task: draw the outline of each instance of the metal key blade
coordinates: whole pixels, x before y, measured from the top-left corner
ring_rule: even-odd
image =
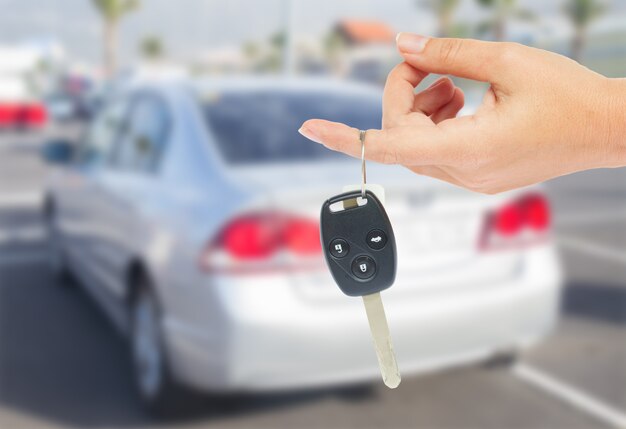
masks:
[[[373,339],[381,373],[385,385],[392,389],[397,387],[401,383],[401,378],[397,364],[386,317],[380,293],[373,294],[362,296],[365,307],[371,332]]]

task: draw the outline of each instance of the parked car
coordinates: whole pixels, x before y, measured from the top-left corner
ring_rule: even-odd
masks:
[[[319,237],[319,210],[325,199],[360,180],[360,162],[305,140],[296,132],[303,120],[314,117],[343,121],[361,129],[381,127],[380,90],[352,84],[318,80],[241,79],[160,83],[136,82],[106,102],[76,150],[67,142],[54,142],[45,147],[46,158],[58,165],[47,184],[45,212],[51,241],[50,265],[59,275],[69,270],[91,294],[130,341],[138,391],[147,404],[157,410],[166,407],[181,385],[212,392],[288,389],[379,380],[380,375],[361,301],[342,295],[324,264]],[[514,353],[549,334],[557,316],[561,274],[551,234],[549,204],[539,187],[490,197],[471,193],[398,167],[368,164],[368,178],[387,187],[386,206],[397,236],[398,268],[396,284],[383,294],[399,365],[404,375],[487,359],[499,353]]]
[[[16,76],[9,74],[0,74],[0,130],[29,129],[40,129],[46,125],[48,117],[46,108],[44,104],[30,95],[25,82],[21,76]]]

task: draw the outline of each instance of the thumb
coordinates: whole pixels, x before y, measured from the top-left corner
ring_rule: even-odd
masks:
[[[514,43],[488,42],[469,39],[441,38],[430,38],[409,33],[399,33],[396,39],[399,52],[409,64],[416,68],[430,73],[447,74],[480,81],[493,83],[504,78],[520,65],[510,64],[510,59],[523,47]]]

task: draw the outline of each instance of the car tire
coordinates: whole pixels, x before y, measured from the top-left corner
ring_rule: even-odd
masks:
[[[349,403],[358,403],[374,399],[377,395],[379,386],[377,381],[375,382],[365,382],[339,388],[336,391],[337,396],[342,400]]]
[[[137,292],[131,304],[130,314],[131,320],[130,344],[134,386],[142,403],[151,415],[161,418],[168,418],[175,417],[184,411],[185,399],[191,394],[173,378],[169,367],[161,327],[162,311],[153,289],[145,277],[137,278]]]
[[[74,282],[67,264],[66,256],[61,244],[59,235],[55,225],[55,217],[54,207],[51,201],[47,201],[44,208],[44,218],[47,241],[47,253],[46,257],[48,266],[57,285],[64,286],[73,286]]]
[[[498,353],[493,356],[484,362],[484,368],[496,370],[503,369],[507,370],[515,366],[519,361],[520,356],[518,351],[512,350],[511,351]]]

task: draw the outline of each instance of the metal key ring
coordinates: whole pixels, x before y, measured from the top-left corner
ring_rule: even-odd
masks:
[[[366,130],[359,130],[359,139],[361,143],[361,166],[362,174],[361,193],[361,197],[364,198],[366,197],[365,189],[366,181],[366,176],[365,153],[365,144]]]

